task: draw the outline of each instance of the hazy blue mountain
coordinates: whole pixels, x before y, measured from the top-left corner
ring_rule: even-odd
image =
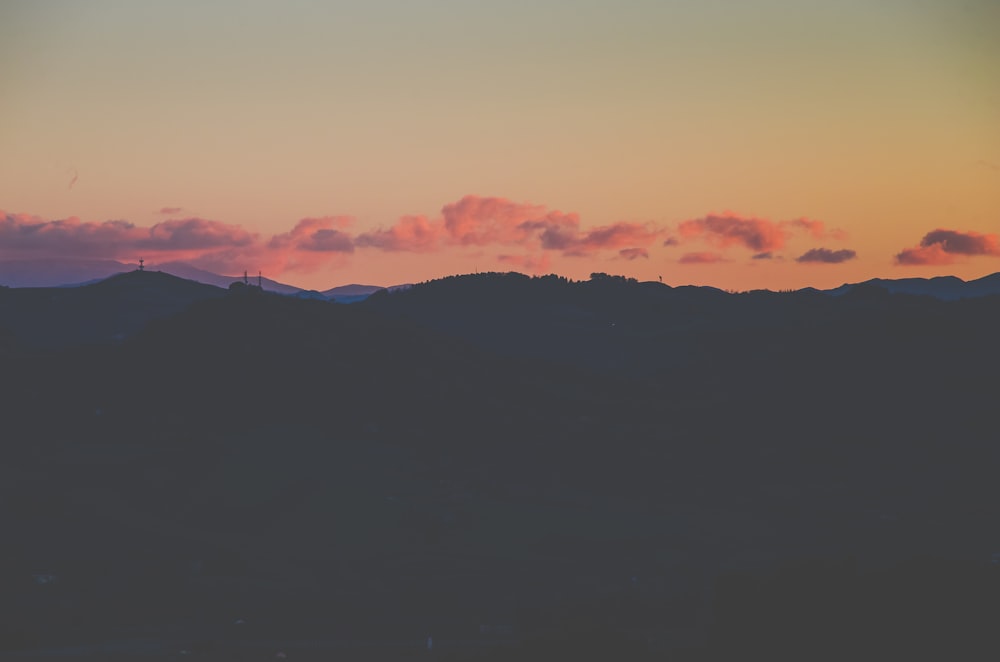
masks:
[[[351,284],[332,288],[321,293],[328,298],[338,303],[356,303],[365,300],[373,294],[382,290],[394,291],[406,289],[412,286],[411,284],[405,284],[387,287],[369,285]]]
[[[32,287],[65,287],[91,284],[120,273],[132,271],[138,268],[138,263],[123,263],[111,260],[48,259],[44,260],[18,260],[0,261],[0,285],[19,288]],[[226,289],[232,282],[243,279],[242,275],[222,275],[179,262],[153,264],[146,262],[146,271],[161,271],[185,279]],[[304,289],[263,277],[262,282],[264,290],[284,294],[297,294]],[[256,275],[249,277],[256,285]]]
[[[186,279],[219,287],[226,288],[233,282],[243,280],[243,274],[233,276],[223,275],[197,268],[182,262],[172,262],[160,264],[147,265],[147,269],[162,271]],[[296,295],[304,290],[301,288],[276,281],[266,277],[261,277],[262,288],[266,291],[289,295]],[[257,274],[248,274],[248,280],[253,284],[257,284]]]
[[[12,287],[54,287],[79,284],[103,279],[115,274],[135,269],[137,265],[123,263],[111,260],[80,260],[63,259],[59,260],[14,260],[0,261],[0,284]]]

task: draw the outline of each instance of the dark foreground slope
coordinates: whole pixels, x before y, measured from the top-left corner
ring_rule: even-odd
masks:
[[[55,348],[86,344],[119,342],[143,328],[151,320],[168,317],[184,309],[193,302],[225,296],[225,290],[159,272],[133,271],[114,275],[99,282],[79,287],[0,288],[0,327],[6,328],[27,348]]]
[[[432,634],[436,655],[450,659],[645,659],[766,653],[777,659],[817,659],[874,641],[886,655],[936,645],[987,647],[997,603],[990,554],[999,551],[996,426],[998,301],[986,299],[950,303],[862,290],[837,298],[811,293],[741,295],[598,278],[588,284],[485,275],[374,297],[365,308],[250,294],[202,301],[118,344],[5,360],[1,396],[5,433],[0,501],[8,544],[0,552],[2,646],[39,651],[89,644],[95,659],[108,659],[108,642],[140,641],[163,659],[185,648],[206,659],[271,659],[279,648],[301,659],[324,659],[345,652],[367,659],[413,656]]]

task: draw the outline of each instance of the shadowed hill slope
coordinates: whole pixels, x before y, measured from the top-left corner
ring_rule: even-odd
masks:
[[[25,345],[40,348],[54,348],[80,344],[118,342],[142,328],[151,320],[171,316],[196,301],[224,296],[225,290],[158,272],[133,271],[116,275],[94,284],[73,288],[10,288],[0,290],[0,326],[5,326]]]
[[[0,498],[10,541],[0,553],[0,605],[8,648],[125,636],[140,627],[228,645],[242,637],[412,640],[480,637],[480,626],[496,627],[544,657],[589,629],[611,650],[655,640],[667,648],[707,641],[714,587],[725,573],[738,572],[742,585],[721,585],[715,641],[725,650],[768,645],[744,629],[732,611],[755,603],[753,572],[814,556],[852,557],[866,569],[922,554],[979,563],[1000,547],[994,523],[1000,515],[993,405],[998,399],[1000,303],[994,298],[947,302],[862,287],[840,298],[810,292],[736,294],[600,277],[586,283],[481,274],[375,295],[362,307],[233,293],[196,302],[117,343],[7,358],[0,390],[6,436]],[[800,604],[821,604],[833,591],[822,567],[815,578],[818,596],[801,596],[782,580],[774,584]],[[48,594],[29,578],[40,571],[61,577]],[[245,635],[226,628],[238,618],[261,624]],[[769,602],[767,613],[783,619],[788,605]],[[842,641],[859,641],[860,631],[841,631]],[[933,628],[917,614],[914,631]],[[772,642],[782,627],[765,623]]]

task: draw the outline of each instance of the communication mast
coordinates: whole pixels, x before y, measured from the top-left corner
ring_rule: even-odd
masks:
[[[139,262],[139,267],[138,269],[141,273],[141,271],[144,271],[144,259],[140,258],[138,262]]]

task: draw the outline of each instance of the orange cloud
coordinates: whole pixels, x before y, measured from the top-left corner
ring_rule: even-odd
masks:
[[[956,261],[957,256],[1000,256],[1000,234],[984,234],[973,231],[964,232],[944,229],[936,229],[924,235],[918,247],[905,249],[895,256],[896,263],[902,265],[941,265],[950,264]]]
[[[437,249],[445,227],[439,222],[430,221],[425,216],[404,216],[393,226],[388,229],[381,229],[359,235],[355,241],[356,245],[366,247],[373,247],[388,251],[400,251],[423,252]]]
[[[741,217],[730,212],[726,212],[720,215],[711,215],[682,222],[677,228],[682,239],[703,237],[710,243],[721,248],[725,248],[732,245],[739,245],[759,253],[783,248],[790,233],[778,223],[765,219],[750,217]]]
[[[648,250],[644,248],[633,247],[619,250],[619,256],[630,261],[639,258],[649,259],[649,255]]]
[[[732,212],[724,212],[720,214],[713,214],[681,222],[677,229],[680,240],[674,237],[669,238],[662,244],[669,246],[695,239],[703,239],[713,246],[724,249],[734,245],[740,246],[755,252],[754,259],[768,259],[774,256],[774,252],[783,248],[795,231],[802,231],[815,238],[822,239],[845,239],[847,235],[842,229],[827,230],[824,223],[818,220],[803,218],[777,222],[762,218],[741,216]]]
[[[938,244],[925,247],[917,247],[903,250],[894,257],[897,264],[909,266],[916,265],[946,265],[954,263],[957,259],[954,255],[947,252]]]
[[[690,252],[683,255],[678,261],[682,264],[711,264],[724,261],[722,254],[711,252]]]
[[[824,222],[817,220],[805,218],[796,219],[782,222],[781,225],[787,227],[801,229],[815,238],[820,239],[833,238],[831,239],[843,240],[847,238],[847,233],[839,229],[826,230]]]
[[[179,207],[162,207],[157,213],[163,215],[176,215],[182,213],[183,208]]]
[[[450,241],[463,245],[482,245],[521,243],[529,231],[521,226],[528,221],[544,221],[548,215],[544,206],[512,202],[504,198],[467,195],[456,202],[447,204],[441,210],[444,226]],[[558,212],[551,212],[557,220],[563,216]]]

